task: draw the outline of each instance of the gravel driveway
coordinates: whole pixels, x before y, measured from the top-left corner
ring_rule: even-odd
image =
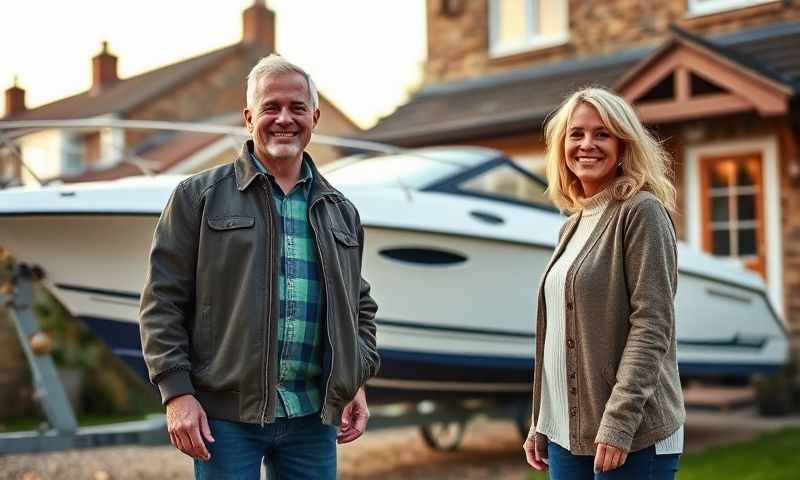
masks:
[[[339,470],[341,480],[371,479],[390,480],[463,480],[486,479],[522,480],[527,478],[529,470],[525,464],[519,437],[511,422],[478,419],[469,426],[460,451],[446,453],[432,451],[427,448],[415,428],[398,428],[369,432],[355,443],[339,448]],[[122,480],[145,479],[192,479],[191,461],[168,446],[160,447],[119,447],[40,454],[15,455],[0,457],[0,480],[12,479],[37,480]],[[792,426],[800,427],[800,417],[786,417],[774,420],[758,418],[749,409],[730,413],[691,412],[687,420],[686,451],[698,451],[710,446],[729,444],[751,438],[760,433]]]

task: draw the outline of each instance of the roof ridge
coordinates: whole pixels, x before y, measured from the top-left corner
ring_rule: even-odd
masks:
[[[712,40],[719,44],[726,45],[740,44],[752,41],[764,40],[784,36],[788,34],[800,34],[800,23],[795,20],[772,24],[753,27],[737,31],[709,36]]]
[[[238,42],[233,44],[228,45],[178,61],[178,62],[162,65],[126,78],[120,78],[118,83],[140,78],[150,74],[157,73],[166,69],[178,67],[201,59],[210,57],[216,54],[219,54],[226,50],[233,51],[238,47],[242,46],[242,42]]]
[[[672,23],[669,28],[676,36],[690,41],[708,50],[771,80],[778,82],[788,87],[793,87],[795,82],[787,75],[779,71],[772,66],[747,53],[736,51],[736,46],[746,43],[744,39],[736,43],[732,42],[727,45],[720,45],[710,38],[707,38],[679,27]]]
[[[78,101],[82,96],[97,101],[103,97],[121,89],[132,82],[141,81],[151,76],[177,70],[190,64],[217,56],[219,62],[231,53],[235,52],[244,46],[242,42],[238,42],[228,45],[175,62],[148,70],[129,77],[121,78],[116,82],[102,90],[97,94],[92,94],[91,87],[87,89],[26,110],[4,120],[9,120],[26,117],[71,101]],[[101,111],[79,116],[96,116],[124,112],[158,95],[166,89],[185,79],[188,72],[177,76],[176,77],[151,93],[131,104],[124,104],[112,105],[108,108],[100,108]],[[52,117],[56,119],[64,116],[63,114]],[[71,115],[66,115],[71,118]]]
[[[545,64],[498,72],[474,78],[458,79],[435,83],[423,87],[414,96],[436,95],[478,88],[486,88],[556,75],[594,69],[600,67],[608,67],[642,59],[652,52],[656,50],[657,46],[646,46],[626,49],[601,56],[575,58],[560,60]]]

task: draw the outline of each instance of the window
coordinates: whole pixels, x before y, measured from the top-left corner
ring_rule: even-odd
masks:
[[[689,13],[695,15],[701,15],[736,9],[744,8],[756,5],[770,2],[776,0],[688,0]]]
[[[705,158],[701,164],[701,184],[703,207],[703,241],[705,250],[715,255],[736,258],[743,262],[748,268],[765,275],[765,263],[763,215],[763,196],[762,161],[758,154],[733,157]]]
[[[493,56],[507,55],[533,49],[556,45],[566,42],[568,34],[567,0],[490,0],[489,12],[490,52]]]

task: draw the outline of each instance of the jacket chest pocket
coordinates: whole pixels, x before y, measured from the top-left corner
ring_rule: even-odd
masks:
[[[353,286],[358,286],[358,282],[360,277],[360,252],[358,239],[353,235],[346,231],[333,228],[332,231],[335,242],[338,268],[343,278],[348,292],[354,292]]]
[[[348,249],[351,248],[357,248],[359,245],[357,238],[348,232],[342,230],[336,229],[332,229],[333,234],[336,241],[340,248]]]
[[[232,248],[241,249],[251,246],[255,242],[254,233],[255,218],[248,216],[222,216],[220,217],[211,217],[207,219],[207,224],[210,231],[209,238],[212,242],[214,247],[218,252],[222,253]]]
[[[212,217],[207,219],[207,222],[210,229],[221,232],[253,228],[256,218],[247,216],[224,216],[222,217]]]

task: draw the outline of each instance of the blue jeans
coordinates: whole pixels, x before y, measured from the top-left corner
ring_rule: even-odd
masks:
[[[548,445],[549,469],[549,480],[556,480],[674,480],[678,467],[679,454],[672,454],[656,455],[654,446],[630,453],[622,466],[609,472],[595,474],[593,469],[594,463],[594,456],[575,456],[567,450],[551,441]]]
[[[194,460],[195,480],[252,480],[259,480],[262,460],[267,464],[269,480],[302,479],[336,480],[336,427],[323,424],[317,413],[302,417],[276,419],[274,423],[263,425],[209,419],[209,425],[216,442],[206,444],[212,458],[208,461]]]

